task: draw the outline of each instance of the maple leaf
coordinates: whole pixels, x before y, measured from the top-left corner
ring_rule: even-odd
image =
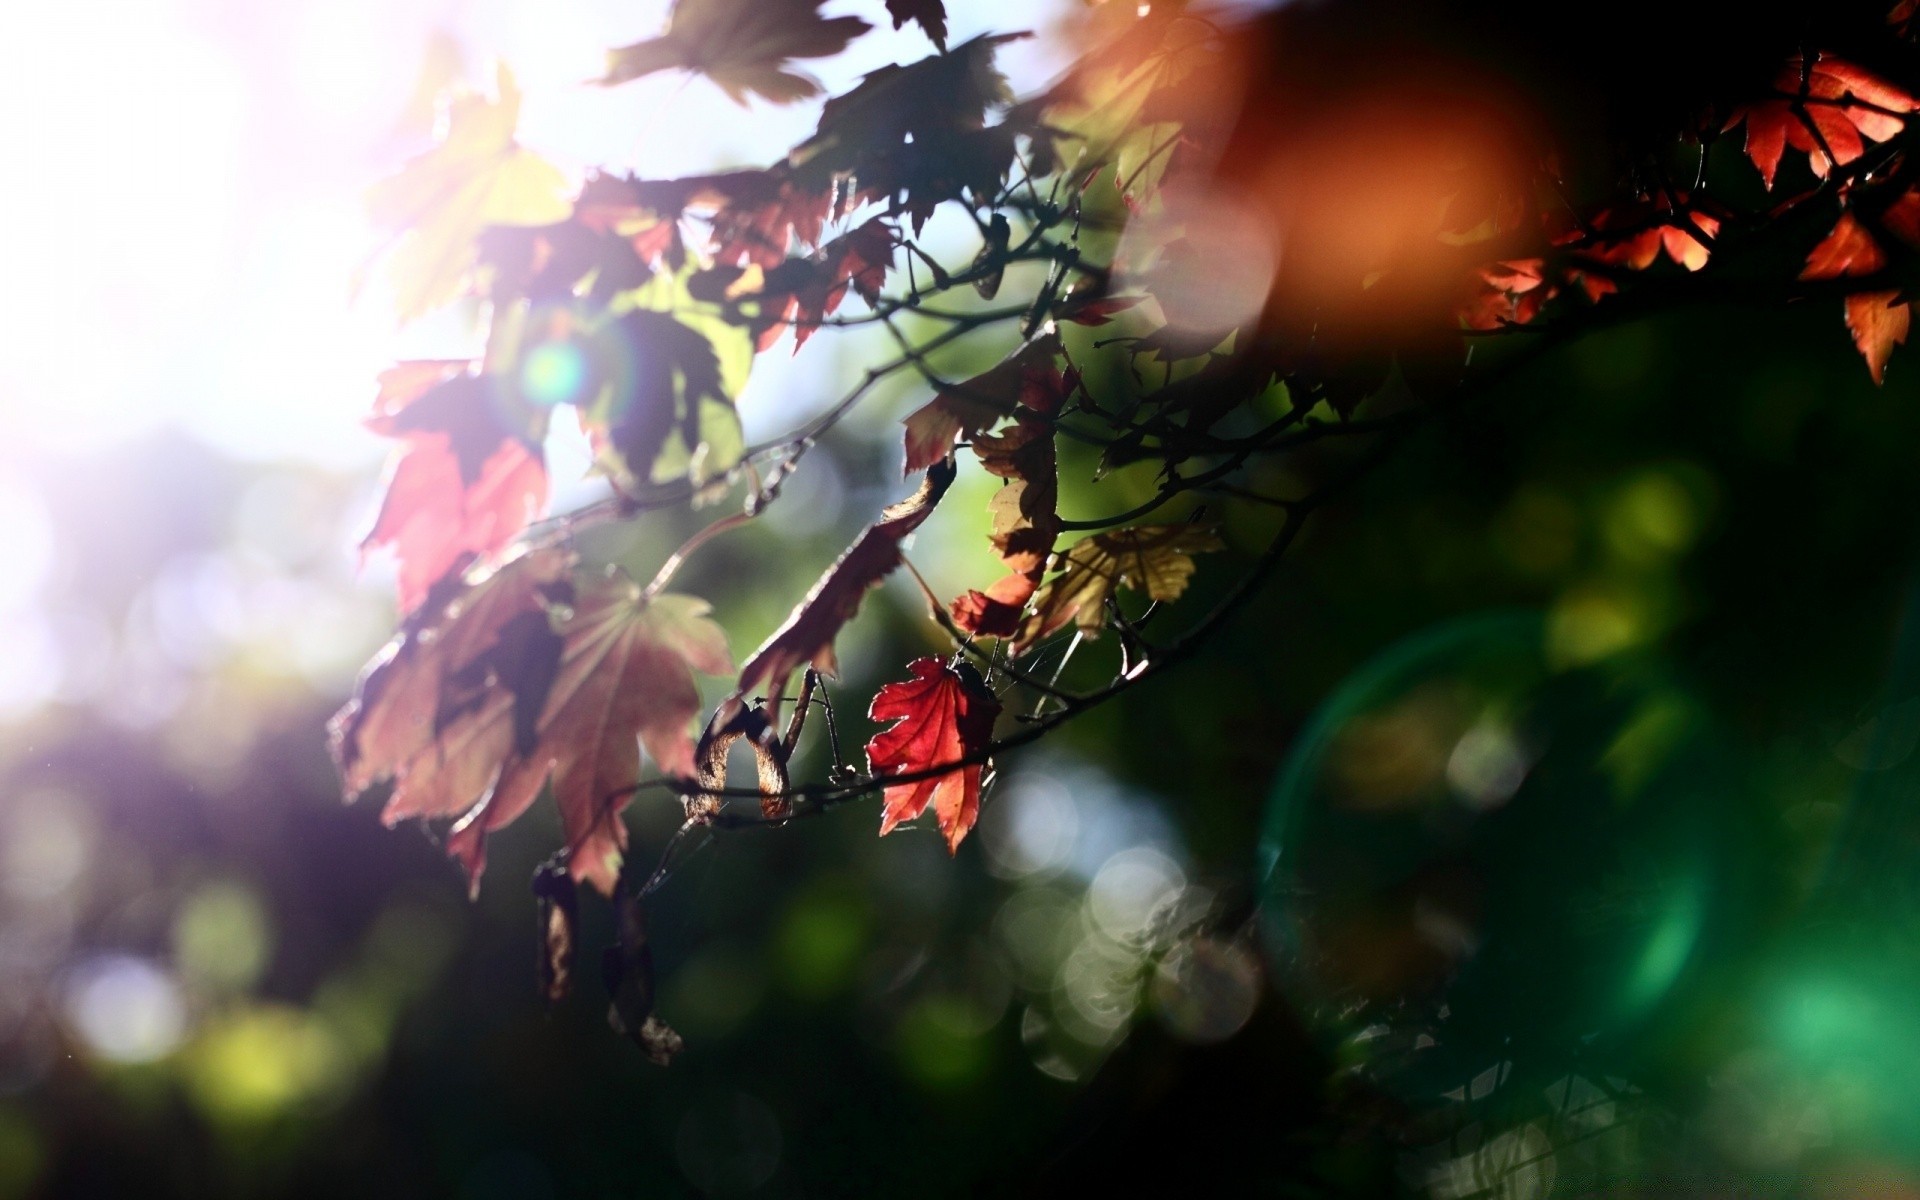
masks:
[[[469,374],[465,362],[430,361],[400,364],[381,375],[375,414],[366,422],[370,429],[405,443],[389,475],[382,504],[361,550],[391,546],[398,560],[399,606],[404,613],[419,607],[435,584],[472,562],[496,556],[545,507],[549,482],[536,436],[545,429],[543,419],[531,413],[518,429],[507,420],[509,410],[490,376]]]
[[[720,301],[743,314],[741,319],[754,330],[757,350],[768,350],[789,325],[795,331],[795,354],[835,310],[850,288],[870,304],[877,302],[899,242],[897,234],[883,219],[875,217],[822,247],[814,257],[788,259],[766,272],[719,267],[690,282],[690,289],[697,298]]]
[[[1920,101],[1865,70],[1829,54],[1819,52],[1809,64],[1799,56],[1792,57],[1774,80],[1776,95],[1736,108],[1723,128],[1729,130],[1744,122],[1746,126],[1745,150],[1770,190],[1786,147],[1806,154],[1811,172],[1823,180],[1834,165],[1846,165],[1862,156],[1867,142],[1884,142],[1904,129],[1902,114],[1914,111]]]
[[[610,51],[604,84],[618,84],[663,70],[685,70],[707,76],[742,106],[750,92],[779,105],[818,94],[820,85],[808,76],[786,69],[792,59],[831,57],[872,26],[858,17],[823,18],[818,11],[825,0],[675,0],[664,35]]]
[[[871,720],[895,723],[875,735],[865,747],[870,773],[879,779],[954,764],[981,754],[989,745],[1002,706],[971,665],[949,666],[936,657],[922,657],[909,664],[912,681],[887,683],[876,693],[869,710]],[[927,778],[885,786],[880,834],[888,834],[901,822],[919,817],[931,802],[942,834],[952,854],[978,819],[983,763],[975,760]]]
[[[1871,275],[1885,267],[1887,258],[1874,239],[1851,212],[1843,212],[1830,232],[1810,253],[1799,277],[1803,280],[1827,280],[1848,276]]]
[[[1066,379],[1054,364],[1060,348],[1056,337],[1048,335],[1032,340],[994,367],[964,382],[941,387],[936,398],[905,418],[905,475],[950,456],[957,438],[976,434],[1022,407],[1039,412],[1053,412],[1063,397]]]
[[[865,76],[859,86],[826,102],[815,134],[789,154],[788,162],[813,191],[828,191],[835,180],[850,180],[855,199],[888,203],[890,212],[910,214],[917,230],[940,202],[970,194],[983,200],[997,193],[1014,160],[1016,128],[986,125],[987,109],[1012,102],[1006,79],[992,64],[997,46],[1028,35],[983,35],[915,64],[886,66]]]
[[[576,389],[584,399],[578,406],[580,421],[596,453],[598,465],[624,491],[683,478],[698,486],[724,474],[737,463],[743,446],[739,419],[732,400],[745,385],[753,353],[752,338],[718,304],[702,301],[688,290],[697,273],[691,264],[682,275],[655,275],[646,285],[616,295],[608,317],[580,330],[573,340],[587,373]]]
[[[917,22],[939,50],[945,52],[947,31],[945,10],[942,0],[886,0],[886,7],[896,30],[910,20]]]
[[[1700,211],[1655,210],[1650,204],[1641,203],[1600,210],[1591,220],[1588,228],[1559,239],[1561,244],[1578,243],[1578,256],[1597,262],[1637,270],[1648,269],[1662,252],[1675,263],[1692,272],[1704,268],[1710,256],[1710,241],[1720,233],[1720,219]],[[1687,199],[1683,193],[1675,199],[1683,205]]]
[[[1480,286],[1473,297],[1459,308],[1457,315],[1465,329],[1492,330],[1508,325],[1529,324],[1559,291],[1558,285],[1547,282],[1544,259],[1537,257],[1497,262],[1478,268],[1474,277]]]
[[[1097,636],[1105,621],[1104,604],[1119,585],[1143,591],[1155,602],[1171,601],[1182,595],[1195,567],[1190,555],[1222,548],[1213,530],[1195,525],[1135,526],[1101,533],[1081,540],[1059,557],[1058,572],[1035,602],[1035,610],[1018,634],[1017,644],[1022,650],[1074,620],[1083,636]]]
[[[565,551],[544,548],[523,554],[481,579],[465,585],[438,607],[422,609],[364,670],[351,700],[329,721],[329,745],[349,803],[380,780],[395,780],[381,819],[390,826],[410,817],[456,817],[491,787],[507,757],[518,749],[530,749],[537,739],[536,721],[560,658],[561,644],[546,615],[549,598],[565,599],[574,558]]]
[[[838,672],[832,644],[839,630],[855,615],[866,592],[902,563],[900,542],[921,525],[952,483],[957,469],[950,459],[930,466],[920,488],[910,497],[886,509],[823,574],[786,620],[744,664],[734,694],[739,697],[765,690],[767,710],[775,712],[788,677],[800,666],[810,665],[831,677]]]
[[[1903,302],[1898,291],[1878,291],[1854,294],[1845,300],[1845,320],[1856,346],[1866,361],[1875,384],[1883,384],[1886,365],[1894,346],[1905,342],[1911,327],[1911,303]]]
[[[504,764],[496,784],[463,816],[448,838],[447,853],[463,862],[475,889],[485,865],[485,836],[520,817],[550,781],[567,840],[567,860],[572,877],[592,883],[604,894],[612,894],[627,836],[620,816],[640,775],[640,747],[665,775],[688,779],[694,775],[693,740],[688,728],[702,707],[693,671],[722,676],[733,669],[723,630],[708,618],[708,603],[695,597],[667,593],[649,597],[624,574],[599,580],[582,593],[555,630],[562,645],[528,747],[518,748]]]
[[[400,319],[409,321],[454,298],[475,261],[477,236],[489,225],[550,225],[569,216],[565,176],[556,168],[514,143],[520,96],[511,74],[503,64],[498,70],[495,100],[470,95],[454,101],[449,110],[446,136],[438,147],[410,161],[395,175],[367,190],[366,201],[371,222],[402,237],[389,263]]]

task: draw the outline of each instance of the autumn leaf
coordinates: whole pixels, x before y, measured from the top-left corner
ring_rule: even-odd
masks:
[[[1911,324],[1911,304],[1900,300],[1901,293],[1894,291],[1877,291],[1851,295],[1845,301],[1845,319],[1856,346],[1865,360],[1875,384],[1883,384],[1885,368],[1894,346],[1906,342]]]
[[[733,401],[745,384],[754,351],[749,333],[729,319],[721,305],[700,300],[687,290],[694,273],[691,266],[684,275],[656,275],[647,285],[617,295],[603,320],[579,331],[575,348],[587,365],[578,415],[596,453],[598,465],[624,492],[683,478],[697,485],[722,475],[736,465],[743,448],[740,423]]]
[[[409,321],[455,298],[476,258],[476,237],[490,225],[546,225],[564,220],[572,209],[566,198],[567,181],[558,169],[514,143],[521,95],[504,64],[497,70],[497,99],[466,95],[450,105],[446,137],[438,147],[410,161],[395,175],[369,189],[366,201],[372,223],[401,236],[389,263],[400,319]]]
[[[974,438],[973,449],[984,469],[1006,481],[989,502],[990,540],[1010,573],[984,591],[973,590],[954,600],[949,611],[958,627],[974,635],[1008,637],[1016,633],[1024,607],[1037,590],[1060,529],[1055,439],[1051,419],[1069,386],[1064,376],[1056,388],[1032,390],[1036,408],[1015,413],[1014,422],[998,433]]]
[[[1861,223],[1849,212],[1843,212],[1831,231],[1810,253],[1799,278],[1803,280],[1827,280],[1849,276],[1872,275],[1886,266],[1886,256]]]
[[[364,670],[352,698],[329,722],[329,745],[349,803],[382,779],[395,781],[381,818],[389,826],[414,817],[457,817],[492,786],[509,754],[531,749],[537,739],[537,720],[561,657],[561,641],[550,626],[548,603],[568,598],[573,556],[558,549],[540,549],[519,556],[485,577],[463,586],[441,606],[422,609]]]
[[[491,791],[470,798],[475,804],[448,836],[448,853],[463,862],[476,889],[485,864],[485,836],[519,818],[550,781],[562,821],[570,873],[610,895],[627,842],[620,816],[640,775],[640,747],[665,775],[688,779],[694,775],[693,738],[688,729],[702,708],[693,672],[722,675],[733,669],[723,630],[709,619],[706,601],[676,593],[648,596],[625,575],[614,574],[586,588],[558,625],[561,652],[535,726],[535,742],[510,756]]]
[[[1648,204],[1641,203],[1600,210],[1588,223],[1587,229],[1575,231],[1559,241],[1563,244],[1577,244],[1577,256],[1607,265],[1642,271],[1650,267],[1663,252],[1672,261],[1690,271],[1702,270],[1710,256],[1710,244],[1722,226],[1718,218],[1696,210],[1659,210]],[[1676,199],[1684,204],[1684,193]]]
[[[860,201],[885,202],[890,213],[909,213],[916,231],[940,203],[970,194],[979,201],[997,194],[1014,161],[1016,128],[986,124],[988,108],[1009,103],[1012,97],[1005,78],[992,64],[996,47],[1026,34],[979,36],[944,53],[905,66],[890,65],[868,74],[856,88],[825,103],[815,135],[794,149],[787,161],[812,190],[825,191],[837,180],[851,181],[853,195]]]
[[[899,237],[882,218],[873,218],[822,247],[815,256],[790,258],[767,271],[720,267],[705,273],[704,291],[693,292],[698,298],[718,300],[739,313],[754,332],[756,349],[765,352],[788,326],[794,327],[796,354],[829,315],[836,311],[850,288],[871,304],[876,302],[894,258]]]
[[[925,657],[908,664],[913,680],[885,684],[874,697],[868,714],[874,721],[895,723],[875,735],[865,747],[870,771],[877,779],[927,770],[978,756],[989,746],[1001,705],[976,671],[968,663],[950,667],[938,658]],[[930,777],[885,786],[880,834],[886,836],[901,822],[919,817],[931,803],[944,838],[952,854],[978,818],[983,762],[973,761]]]
[[[938,49],[945,52],[947,31],[945,10],[942,0],[886,0],[886,7],[896,30],[910,20],[917,22]]]
[[[1746,127],[1745,151],[1771,189],[1781,159],[1788,146],[1806,155],[1811,173],[1824,180],[1834,164],[1844,165],[1861,157],[1868,142],[1885,142],[1905,128],[1901,114],[1913,112],[1920,101],[1858,66],[1821,52],[1809,64],[1799,56],[1792,57],[1774,80],[1776,95],[1736,108],[1724,127],[1727,131],[1744,122]]]
[[[1547,302],[1559,294],[1559,285],[1547,283],[1545,259],[1537,257],[1491,263],[1478,269],[1474,277],[1479,285],[1471,299],[1460,306],[1456,313],[1464,329],[1490,330],[1509,325],[1526,325],[1537,317]]]
[[[1043,413],[1055,410],[1064,380],[1055,363],[1060,347],[1056,337],[1049,335],[1036,338],[985,372],[966,381],[941,387],[936,398],[905,418],[905,475],[950,456],[957,438],[976,434],[1022,407]]]
[[[382,374],[375,413],[366,423],[374,431],[404,442],[391,470],[378,516],[362,543],[362,551],[391,547],[398,560],[399,606],[404,613],[419,607],[435,584],[474,561],[495,557],[545,508],[549,483],[537,437],[544,429],[544,418],[531,413],[518,429],[507,421],[511,406],[502,401],[492,377],[470,374],[464,362],[431,361],[402,364]]]
[[[883,511],[880,520],[867,528],[814,585],[776,632],[756,651],[742,668],[735,695],[742,698],[764,690],[769,711],[777,711],[778,700],[792,671],[809,664],[830,677],[838,672],[832,644],[839,630],[855,615],[866,592],[902,563],[900,542],[921,525],[952,483],[957,469],[950,459],[931,465],[917,493]]]
[[[1083,636],[1097,636],[1105,622],[1104,605],[1119,585],[1144,592],[1156,602],[1174,601],[1183,593],[1195,567],[1190,555],[1222,548],[1212,529],[1193,525],[1136,526],[1100,533],[1081,540],[1060,556],[1059,573],[1050,580],[1036,602],[1034,611],[1016,638],[1022,650],[1074,620]]]
[[[676,0],[664,35],[610,51],[604,84],[618,84],[663,70],[684,70],[701,74],[715,82],[737,103],[744,105],[749,92],[783,105],[819,93],[820,85],[806,75],[786,69],[792,59],[832,57],[872,26],[858,17],[823,18],[818,11],[825,0]]]

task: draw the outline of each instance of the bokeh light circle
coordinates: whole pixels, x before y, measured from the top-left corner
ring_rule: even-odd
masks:
[[[1443,1104],[1470,1096],[1476,1079],[1535,1096],[1552,1081],[1595,1072],[1628,1077],[1659,1057],[1688,987],[1700,988],[1717,917],[1742,887],[1735,813],[1741,791],[1732,761],[1698,698],[1657,663],[1641,656],[1563,668],[1549,652],[1546,621],[1534,614],[1501,612],[1448,623],[1389,648],[1337,688],[1296,744],[1272,797],[1262,840],[1262,921],[1276,984],[1343,1064],[1404,1101]]]

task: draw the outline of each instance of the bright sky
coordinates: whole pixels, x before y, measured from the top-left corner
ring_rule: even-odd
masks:
[[[363,188],[427,145],[421,107],[407,114],[434,48],[470,81],[488,80],[495,57],[511,65],[526,96],[520,140],[576,175],[595,164],[665,175],[768,160],[810,131],[817,106],[735,108],[707,83],[664,75],[610,90],[587,86],[608,48],[659,32],[667,0],[306,0],[280,5],[231,0],[44,0],[0,10],[0,142],[10,153],[0,218],[12,241],[8,286],[0,295],[0,416],[9,434],[3,456],[100,445],[172,422],[238,455],[348,465],[377,460],[383,445],[359,428],[376,370],[400,354],[471,350],[456,319],[430,320],[398,337],[377,280],[349,305],[352,282],[372,243],[360,213]],[[834,88],[879,65],[931,49],[912,27],[865,38],[821,75]],[[1071,10],[1067,3],[954,3],[953,40]],[[1045,82],[1057,53],[1037,41],[1010,48],[1003,63],[1025,87]],[[832,0],[828,13],[857,13],[886,28],[880,0]]]

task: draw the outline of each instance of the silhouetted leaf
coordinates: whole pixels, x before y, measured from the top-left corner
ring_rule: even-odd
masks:
[[[945,51],[947,31],[946,16],[942,0],[886,0],[887,10],[892,19],[894,28],[899,29],[909,20],[919,23],[928,37],[940,50]]]
[[[871,26],[857,17],[822,18],[818,11],[825,0],[676,0],[664,35],[610,51],[604,84],[617,84],[663,70],[688,70],[712,79],[737,103],[745,104],[747,94],[757,94],[774,103],[784,104],[819,93],[818,82],[787,68],[790,60],[833,56]]]

